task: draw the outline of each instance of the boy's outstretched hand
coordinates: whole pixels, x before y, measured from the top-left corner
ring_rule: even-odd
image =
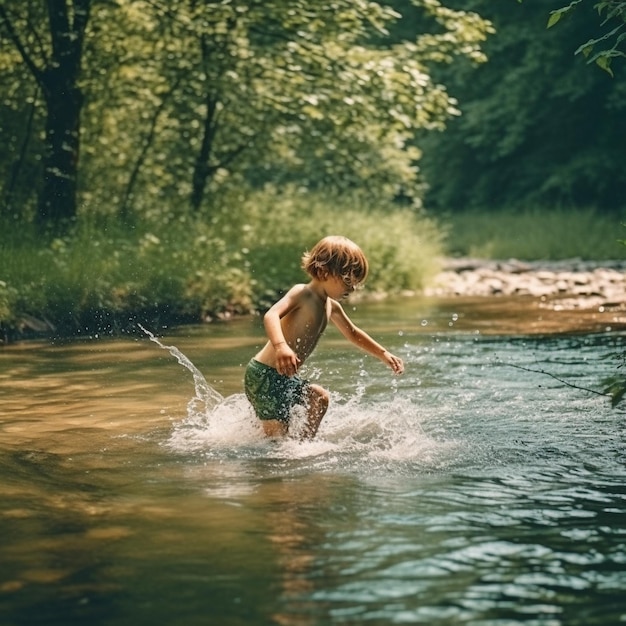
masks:
[[[404,365],[402,359],[394,355],[387,351],[383,352],[383,359],[390,367],[395,374],[402,374],[404,371]]]

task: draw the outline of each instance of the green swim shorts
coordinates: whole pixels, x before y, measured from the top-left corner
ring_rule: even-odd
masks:
[[[258,417],[262,420],[276,419],[288,424],[290,416],[290,410],[296,405],[303,405],[305,400],[305,391],[310,383],[297,376],[289,377],[280,374],[273,368],[252,359],[246,368],[244,380],[244,387],[246,395],[253,407]]]

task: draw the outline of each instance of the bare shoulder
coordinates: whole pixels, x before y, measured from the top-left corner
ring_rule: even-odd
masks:
[[[283,297],[291,300],[295,302],[300,302],[304,300],[308,297],[308,290],[306,284],[296,284],[287,291]]]
[[[306,284],[297,284],[293,286],[287,291],[283,294],[279,301],[287,301],[296,302],[304,297],[306,289]]]
[[[322,299],[309,283],[294,286],[285,296],[286,305],[285,309],[288,308],[288,312],[296,314],[299,319],[312,327],[317,327],[322,318],[328,320],[332,314],[331,303],[331,298]]]
[[[330,302],[330,318],[333,323],[338,326],[351,327],[353,326],[353,322],[352,322],[342,306],[341,303],[336,300],[329,298]]]
[[[346,316],[346,315],[345,311],[340,302],[334,299],[330,298],[329,299],[330,303],[331,315],[339,315]]]
[[[268,316],[277,315],[281,317],[293,311],[298,309],[302,306],[303,294],[306,285],[299,284],[292,287],[278,300],[269,308],[265,315]]]

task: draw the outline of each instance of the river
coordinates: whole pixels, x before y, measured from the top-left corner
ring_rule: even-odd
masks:
[[[608,626],[626,623],[626,457],[624,408],[595,393],[617,371],[625,346],[625,324],[607,311],[554,311],[526,298],[461,298],[450,300],[408,298],[346,305],[355,321],[406,361],[406,374],[396,378],[379,362],[359,352],[329,328],[303,373],[331,390],[332,404],[315,441],[265,441],[240,390],[243,367],[264,338],[259,317],[178,329],[154,329],[160,345],[138,329],[135,335],[17,343],[0,350],[0,625],[181,626],[302,626],[411,624],[493,626]]]

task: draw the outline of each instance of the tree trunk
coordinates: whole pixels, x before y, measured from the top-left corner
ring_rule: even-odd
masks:
[[[64,227],[75,219],[77,211],[77,182],[80,135],[80,116],[83,99],[79,88],[66,81],[51,79],[48,83],[46,96],[47,108],[46,131],[46,152],[44,158],[44,166],[43,183],[39,198],[37,219],[40,226]]]
[[[11,167],[11,173],[5,191],[3,204],[6,210],[12,214],[15,210],[13,206],[14,202],[14,195],[26,157],[27,152],[30,141],[33,135],[33,127],[36,111],[36,102],[40,93],[36,91],[33,97],[27,122],[24,131],[24,135],[18,157]]]
[[[216,131],[216,102],[211,96],[207,94],[206,99],[206,107],[201,145],[195,163],[192,180],[191,206],[194,211],[198,211],[202,204],[207,183],[214,171],[209,164],[213,148],[213,143]]]
[[[44,158],[44,178],[39,200],[37,219],[40,226],[63,230],[75,219],[77,212],[77,184],[80,135],[80,118],[83,102],[83,96],[78,84],[82,55],[85,30],[88,22],[91,0],[73,0],[69,9],[66,0],[47,0],[52,50],[52,56],[45,69],[38,74],[47,106],[46,133],[46,152]]]

